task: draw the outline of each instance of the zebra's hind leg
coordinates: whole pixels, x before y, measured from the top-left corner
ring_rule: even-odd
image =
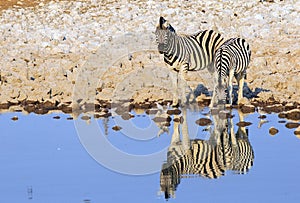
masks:
[[[228,84],[229,90],[228,88],[229,98],[229,104],[232,105],[233,101],[233,96],[232,91],[233,93],[233,81],[234,73],[234,69],[232,69],[234,68],[230,69],[229,74]]]
[[[243,93],[244,79],[244,75],[240,74],[237,78],[238,84],[238,100],[237,104],[239,104],[239,103],[243,97]]]

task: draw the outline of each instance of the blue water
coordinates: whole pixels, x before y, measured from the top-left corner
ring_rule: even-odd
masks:
[[[156,135],[157,127],[151,128],[151,118],[145,114],[141,116],[136,115],[134,119],[122,123],[124,132],[110,129],[116,125],[116,117],[104,121],[108,127],[108,134],[104,135],[105,129],[103,120],[92,120],[92,124],[88,124],[84,121],[78,119],[79,124],[74,121],[65,119],[70,115],[57,114],[39,115],[32,114],[26,115],[19,113],[2,113],[0,119],[0,202],[17,202],[60,203],[89,202],[93,203],[104,202],[165,202],[164,196],[160,192],[160,172],[148,175],[130,175],[122,174],[122,168],[118,172],[105,168],[82,143],[82,136],[89,136],[89,129],[95,122],[99,127],[102,138],[107,140],[116,148],[123,152],[140,156],[167,150],[173,130],[171,126],[169,134],[165,133],[158,137]],[[293,133],[293,129],[288,129],[282,124],[278,123],[278,116],[274,114],[267,114],[267,122],[258,129],[258,113],[245,115],[245,120],[254,123],[247,127],[249,134],[249,139],[255,154],[254,164],[247,174],[239,175],[228,172],[223,176],[217,179],[197,178],[182,178],[175,193],[177,197],[169,199],[170,202],[189,202],[193,201],[212,202],[298,202],[300,198],[299,188],[300,178],[299,172],[300,164],[300,141]],[[194,120],[204,116],[199,112],[188,112],[190,128],[197,138],[206,138],[208,134],[204,127],[200,127],[194,124]],[[131,138],[127,136],[125,125],[138,127],[139,132],[145,132]],[[276,127],[280,132],[274,136],[269,135],[269,128],[272,126]],[[86,126],[86,135],[78,135],[78,125]],[[167,157],[166,153],[160,161],[161,166]],[[113,160],[126,165],[126,160]],[[233,119],[234,123],[238,122],[237,112],[233,112],[237,115]],[[18,116],[19,120],[15,121],[10,120],[14,116]],[[52,119],[55,115],[60,115],[61,119]],[[115,159],[108,154],[103,154],[104,157]],[[133,138],[143,139],[147,136],[147,140],[137,140]],[[144,167],[137,163],[135,167]]]

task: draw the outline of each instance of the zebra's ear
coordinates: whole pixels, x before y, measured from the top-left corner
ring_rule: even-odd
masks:
[[[161,16],[160,15],[159,24],[160,29],[163,29],[163,24],[167,21]]]
[[[176,32],[175,29],[170,25],[172,24],[168,24],[167,29],[170,31],[175,33]]]

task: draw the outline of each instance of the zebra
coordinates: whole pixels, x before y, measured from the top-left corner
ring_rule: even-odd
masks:
[[[254,154],[253,149],[248,139],[248,130],[244,127],[239,127],[235,134],[234,127],[232,118],[228,119],[221,119],[218,114],[212,116],[214,123],[214,128],[210,132],[210,138],[207,140],[197,139],[191,140],[189,139],[186,115],[186,111],[183,111],[183,123],[174,122],[174,131],[171,139],[171,143],[168,149],[167,162],[163,164],[160,176],[160,189],[161,193],[164,193],[166,200],[171,197],[175,197],[175,192],[182,178],[195,177],[202,177],[210,179],[215,179],[225,175],[226,171],[232,171],[238,174],[244,174],[248,172],[253,165],[254,159]],[[241,122],[243,119],[243,115],[239,110],[239,116]],[[180,125],[182,128],[181,132],[182,136],[180,140]]]
[[[158,49],[159,53],[164,55],[164,61],[172,70],[176,71],[176,78],[173,78],[173,84],[176,89],[173,95],[173,106],[176,106],[178,103],[178,91],[179,83],[183,78],[183,73],[186,73],[188,71],[198,71],[207,68],[211,74],[213,70],[213,61],[214,55],[216,51],[225,41],[223,37],[218,33],[212,30],[208,30],[200,31],[194,34],[190,35],[178,35],[175,30],[167,20],[162,17],[160,17],[155,33],[156,37],[156,41],[158,45]],[[186,103],[186,99],[185,94],[182,98],[182,103]]]
[[[251,53],[250,47],[246,40],[241,38],[231,38],[226,41],[220,46],[216,52],[214,60],[214,77],[215,83],[213,95],[210,106],[211,107],[221,102],[226,103],[225,89],[229,86],[229,104],[232,105],[233,101],[232,95],[233,85],[232,86],[233,81],[233,77],[235,77],[238,83],[239,88],[238,93],[238,102],[240,102],[243,96],[243,90],[244,80],[246,77],[246,70],[248,66],[250,61]],[[216,101],[216,98],[219,98],[219,102]]]

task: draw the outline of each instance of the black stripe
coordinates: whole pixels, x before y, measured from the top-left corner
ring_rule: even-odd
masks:
[[[211,41],[212,35],[214,31],[212,30],[210,30],[207,38],[205,44],[205,50],[207,53],[208,57],[207,62],[209,62],[209,58],[210,60],[212,58],[212,54],[209,52],[211,51],[209,45],[209,44]],[[204,63],[207,65],[209,63]]]

